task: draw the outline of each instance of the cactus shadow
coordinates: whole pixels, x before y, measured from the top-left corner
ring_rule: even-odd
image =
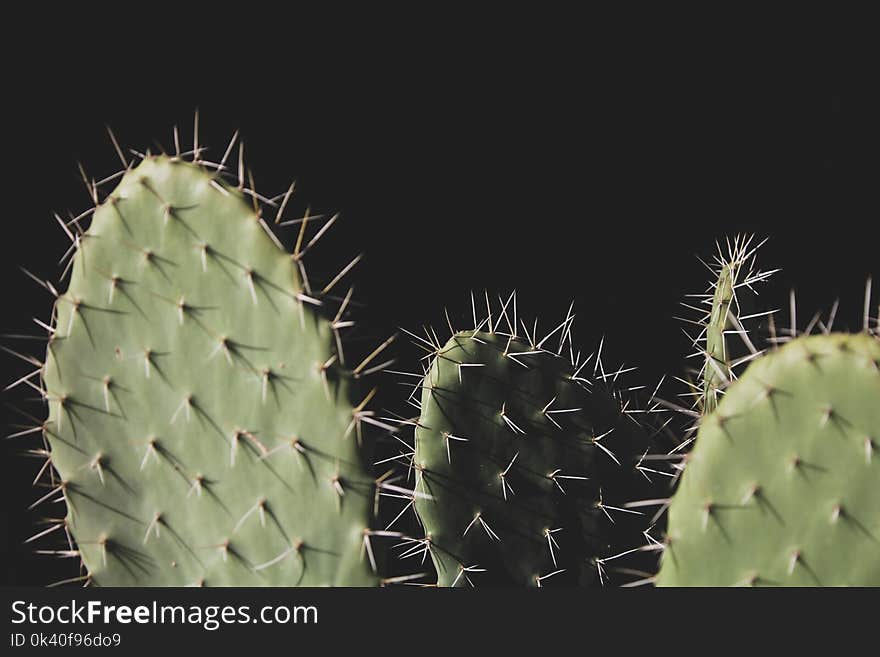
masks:
[[[155,568],[155,560],[149,555],[139,550],[124,545],[118,541],[109,538],[105,543],[108,559],[113,556],[133,579],[138,579],[139,575],[144,576],[150,575]]]

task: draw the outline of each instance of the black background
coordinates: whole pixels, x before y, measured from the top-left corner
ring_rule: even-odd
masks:
[[[247,18],[226,20],[220,40],[205,26],[182,29],[164,20],[145,38],[129,35],[126,21],[103,30],[61,29],[34,42],[35,58],[24,49],[4,45],[6,97],[3,104],[4,210],[0,260],[3,333],[34,332],[30,317],[48,318],[52,299],[17,270],[20,264],[45,277],[54,277],[67,240],[51,219],[51,211],[84,210],[90,202],[75,167],[79,160],[95,178],[114,172],[118,162],[103,127],[109,123],[124,144],[142,150],[158,139],[169,148],[173,124],[191,141],[193,110],[201,111],[201,138],[218,158],[233,131],[240,128],[259,191],[278,194],[296,177],[299,208],[342,212],[343,219],[316,259],[327,270],[364,250],[356,280],[363,324],[378,338],[400,326],[441,325],[444,304],[455,316],[469,310],[468,290],[520,291],[520,312],[539,315],[547,327],[576,299],[576,340],[587,345],[605,335],[609,359],[639,365],[644,381],[682,372],[689,344],[674,316],[685,293],[703,291],[707,274],[694,255],[710,256],[714,241],[744,230],[772,238],[763,250],[763,265],[784,268],[763,294],[768,308],[787,304],[787,289],[796,287],[803,316],[841,299],[844,322],[859,325],[865,278],[878,275],[877,167],[878,137],[876,76],[869,59],[842,57],[823,34],[800,44],[757,45],[745,32],[723,39],[713,34],[632,33],[629,25],[577,27],[561,16],[546,27],[522,15],[522,25],[500,21],[420,29],[368,28],[354,20],[317,38],[306,23],[275,33]],[[37,517],[24,509],[38,494],[29,486],[38,462],[17,457],[12,442],[3,441],[1,582],[40,585],[70,571],[21,545]],[[13,380],[27,370],[4,356],[3,379]],[[18,421],[4,405],[4,427]],[[16,404],[18,396],[4,392],[3,402]]]

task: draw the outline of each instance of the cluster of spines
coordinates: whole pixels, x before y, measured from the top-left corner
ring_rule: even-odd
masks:
[[[689,327],[685,332],[695,349],[687,359],[698,359],[701,366],[689,372],[691,379],[677,379],[688,387],[688,392],[681,395],[691,400],[685,413],[696,419],[713,412],[725,387],[731,383],[749,362],[764,352],[755,345],[750,324],[772,316],[775,310],[749,312],[745,309],[758,295],[756,286],[765,282],[779,270],[762,271],[756,264],[758,251],[766,243],[767,238],[755,244],[755,235],[738,235],[733,240],[727,239],[723,245],[718,241],[711,263],[699,260],[711,274],[709,286],[704,292],[686,295],[689,300],[680,304],[694,316],[677,318]],[[686,444],[690,443],[697,426],[695,421],[686,437]]]

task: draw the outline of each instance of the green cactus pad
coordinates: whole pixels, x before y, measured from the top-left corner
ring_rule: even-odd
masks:
[[[699,308],[683,304],[699,313],[697,320],[684,320],[700,327],[701,331],[693,341],[702,364],[698,374],[699,384],[695,391],[696,405],[703,416],[715,409],[724,390],[737,376],[741,368],[751,360],[757,353],[746,325],[749,319],[764,317],[764,313],[754,311],[756,285],[767,280],[775,271],[764,272],[755,268],[757,252],[766,241],[753,245],[754,236],[736,236],[733,241],[727,240],[725,251],[719,243],[712,265],[713,277],[707,293],[696,295],[708,308]]]
[[[705,327],[706,351],[702,374],[702,401],[704,413],[711,413],[718,405],[718,390],[728,384],[731,378],[731,369],[728,356],[727,342],[725,338],[725,331],[729,328],[734,328],[735,317],[732,313],[731,305],[734,298],[735,279],[738,269],[734,261],[725,264],[721,268],[712,299],[712,307]]]
[[[645,516],[623,505],[648,484],[643,472],[637,470],[648,443],[640,428],[623,411],[609,384],[615,375],[593,377],[595,363],[578,365],[528,339],[490,330],[457,331],[437,353],[422,383],[420,419],[416,431],[414,463],[418,491],[427,495],[414,500],[426,536],[409,554],[431,554],[440,586],[489,585],[589,585],[609,579],[603,558],[644,543]]]
[[[92,583],[105,586],[240,585],[373,585],[377,581],[364,554],[373,501],[373,480],[361,463],[355,431],[357,408],[349,398],[349,382],[334,371],[335,356],[332,324],[312,309],[317,302],[302,283],[296,260],[279,246],[243,194],[197,164],[164,156],[147,158],[125,174],[112,194],[95,210],[89,230],[80,236],[68,290],[58,298],[44,379],[50,410],[45,432],[60,481],[54,491],[68,502],[67,524]]]
[[[880,341],[865,332],[857,335],[836,334],[801,337],[752,363],[741,378],[730,387],[715,412],[703,421],[698,439],[669,510],[668,541],[657,583],[668,586],[774,585],[801,586],[880,585],[880,435]]]

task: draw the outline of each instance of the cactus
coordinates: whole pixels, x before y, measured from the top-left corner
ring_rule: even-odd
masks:
[[[370,529],[375,495],[374,480],[359,449],[362,421],[380,424],[354,395],[353,377],[343,367],[339,331],[351,323],[343,318],[351,294],[346,296],[334,319],[325,319],[320,307],[348,267],[321,289],[312,289],[301,260],[329,226],[325,224],[311,240],[307,236],[308,217],[299,220],[295,250],[288,254],[261,215],[263,197],[246,187],[240,163],[238,187],[224,181],[225,161],[215,165],[202,160],[196,143],[192,162],[178,155],[144,156],[135,167],[117,150],[127,167],[116,188],[100,203],[95,185],[90,187],[96,204],[88,230],[80,232],[81,217],[64,225],[75,244],[68,290],[57,296],[40,390],[50,406],[43,428],[54,470],[49,490],[36,502],[66,501],[67,515],[37,535],[66,536],[76,544],[49,553],[80,558],[87,572],[77,579],[100,585],[375,585],[378,581],[370,537],[387,533]],[[379,349],[353,372],[361,376]],[[277,224],[290,197],[290,190],[278,207]]]
[[[709,308],[698,307],[685,303],[685,307],[698,313],[696,319],[682,318],[686,323],[699,327],[699,333],[692,340],[697,351],[693,355],[702,359],[702,365],[697,373],[698,385],[691,385],[698,415],[710,414],[717,406],[719,398],[726,386],[735,379],[741,368],[760,353],[754,345],[746,326],[748,320],[770,315],[774,311],[749,313],[746,309],[753,305],[755,293],[754,285],[765,281],[778,270],[764,272],[755,267],[757,251],[766,243],[766,239],[753,246],[754,236],[736,236],[732,243],[726,239],[726,250],[716,243],[716,254],[712,265],[704,263],[714,276],[706,293],[690,295]]]
[[[421,394],[413,458],[417,496],[412,500],[425,530],[422,538],[408,541],[403,557],[432,557],[440,586],[491,585],[587,585],[605,583],[618,562],[607,563],[621,553],[640,552],[647,526],[642,512],[623,505],[638,490],[650,490],[650,471],[642,461],[650,443],[615,386],[623,370],[605,372],[600,350],[584,359],[571,348],[572,314],[541,340],[536,327],[519,330],[515,295],[511,295],[494,315],[486,296],[487,317],[479,323],[474,309],[474,329],[454,331],[444,346],[433,331],[418,339],[431,356],[430,367],[414,391]]]
[[[867,330],[860,334],[803,335],[751,364],[741,378],[730,386],[716,410],[705,419],[670,508],[668,537],[657,584],[677,586],[779,585],[788,586],[880,585],[880,457],[880,341]]]

